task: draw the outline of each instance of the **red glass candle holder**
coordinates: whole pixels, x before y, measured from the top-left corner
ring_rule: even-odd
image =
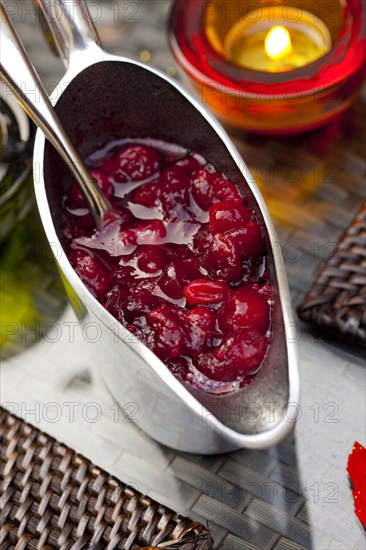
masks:
[[[336,116],[350,105],[360,90],[366,71],[366,44],[365,40],[366,16],[366,2],[362,0],[295,0],[290,1],[276,0],[270,2],[263,0],[175,0],[169,20],[169,42],[175,58],[199,93],[202,101],[207,104],[222,121],[228,125],[260,133],[275,134],[290,134],[308,130],[324,124]],[[241,65],[225,56],[223,45],[231,29],[241,20],[254,23],[272,8],[281,11],[284,20],[291,14],[289,25],[297,31],[302,29],[302,14],[311,15],[327,33],[330,38],[329,52],[303,66],[278,70],[258,70]],[[298,18],[294,17],[294,9]]]

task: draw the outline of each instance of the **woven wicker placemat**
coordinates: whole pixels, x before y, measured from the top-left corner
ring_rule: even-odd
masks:
[[[301,319],[311,322],[339,336],[345,341],[358,344],[366,347],[366,216],[366,203],[364,203],[353,222],[341,240],[335,252],[325,266],[302,303],[298,308],[298,312]]]
[[[0,408],[0,467],[1,495],[0,504],[1,514],[0,549],[21,549],[102,550],[143,548],[150,550],[157,548],[168,550],[208,550],[212,548],[211,536],[203,526],[177,514],[119,481],[71,449]]]

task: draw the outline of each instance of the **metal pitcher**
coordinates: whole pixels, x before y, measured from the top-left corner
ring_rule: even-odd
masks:
[[[67,168],[39,130],[36,137],[34,161],[36,197],[45,231],[54,251],[73,305],[81,323],[96,323],[102,333],[98,343],[94,344],[102,377],[118,404],[134,403],[137,411],[138,426],[159,442],[181,451],[209,454],[229,451],[241,448],[262,449],[278,442],[291,432],[296,422],[299,396],[299,380],[294,328],[289,293],[281,251],[275,230],[263,199],[245,164],[226,132],[210,113],[179,84],[164,74],[134,61],[106,53],[101,47],[96,30],[91,22],[84,1],[40,0],[67,71],[55,91],[52,100],[62,124],[83,157],[96,150],[98,144],[126,137],[149,137],[179,144],[201,154],[219,170],[229,175],[241,191],[251,194],[249,204],[265,227],[269,269],[271,273],[273,306],[272,317],[273,336],[268,355],[260,371],[249,385],[237,391],[220,395],[211,395],[178,380],[155,354],[140,342],[131,341],[131,334],[114,319],[91,294],[76,274],[62,248],[60,214],[67,176]]]

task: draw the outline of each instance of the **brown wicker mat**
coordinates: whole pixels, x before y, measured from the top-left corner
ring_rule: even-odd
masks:
[[[304,300],[298,309],[299,316],[304,320],[312,322],[323,328],[336,334],[346,341],[359,344],[366,347],[366,216],[366,203],[365,203],[337,247],[336,251],[327,263]]]
[[[212,548],[211,536],[203,526],[177,514],[119,481],[64,445],[4,410],[0,408],[0,465],[1,495],[0,504],[1,514],[0,549],[24,549],[101,550],[146,548],[163,548],[167,550],[208,550]]]

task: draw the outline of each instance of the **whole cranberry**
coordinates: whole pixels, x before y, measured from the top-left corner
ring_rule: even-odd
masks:
[[[128,145],[121,148],[117,156],[116,167],[113,177],[117,182],[122,183],[126,181],[140,181],[151,177],[158,174],[160,169],[160,156],[157,150],[152,148],[140,145]]]
[[[200,207],[202,209],[206,211],[214,204],[218,202],[225,201],[242,202],[242,198],[236,186],[229,180],[220,175],[218,172],[212,172],[204,168],[200,168],[194,175],[192,183],[192,194],[196,202]]]
[[[185,171],[187,178],[189,178],[191,182],[195,173],[195,172],[201,168],[201,164],[197,158],[196,158],[192,155],[187,155],[187,156],[179,160],[175,163],[176,166],[181,167]]]
[[[270,326],[270,307],[267,300],[261,295],[250,287],[243,287],[231,292],[224,301],[218,312],[218,321],[220,329],[226,334],[241,329],[246,329],[255,330],[264,335]]]
[[[169,305],[164,305],[154,309],[147,314],[147,321],[154,330],[155,332],[155,340],[154,351],[162,360],[172,357],[176,357],[180,355],[184,342],[184,330],[180,320],[179,310],[173,306]]]
[[[203,307],[197,307],[184,314],[185,326],[185,337],[184,348],[186,352],[195,356],[199,353],[206,351],[208,343],[208,339],[211,338],[215,330],[216,318],[215,314],[207,308]]]
[[[182,166],[175,164],[166,169],[162,174],[160,179],[163,191],[175,193],[179,202],[187,202],[188,187],[190,182],[190,176]]]
[[[211,192],[211,196],[212,204],[223,201],[227,201],[242,202],[242,198],[238,189],[231,181],[219,175],[214,180],[212,183]]]
[[[213,239],[213,234],[209,231],[207,223],[198,230],[194,236],[193,241],[193,249],[195,253],[202,254],[208,249]]]
[[[226,336],[215,353],[218,360],[225,363],[228,371],[232,374],[228,376],[244,376],[256,370],[262,364],[267,348],[266,338],[257,331],[253,330],[240,329]]]
[[[208,378],[212,380],[225,381],[225,365],[216,358],[215,352],[207,352],[201,354],[196,358],[195,365],[198,370]]]
[[[84,208],[80,209],[76,209],[72,211],[65,211],[68,218],[72,219],[75,223],[78,230],[77,232],[82,236],[92,234],[96,229],[95,221],[88,209]]]
[[[197,260],[194,258],[190,258],[183,260],[175,259],[167,265],[164,272],[159,279],[159,286],[164,293],[171,299],[175,300],[183,298],[183,289],[188,282],[200,275],[197,264]]]
[[[108,289],[109,283],[109,277],[96,258],[92,257],[86,252],[82,250],[75,250],[70,255],[70,261],[73,267],[83,282],[97,299],[101,300]]]
[[[195,201],[202,210],[207,211],[210,207],[212,203],[212,197],[211,186],[217,175],[211,173],[206,169],[202,168],[195,172],[192,179],[192,194]]]
[[[132,202],[137,203],[135,204],[140,204],[146,207],[151,208],[158,205],[160,193],[161,189],[159,184],[155,182],[150,182],[142,185],[133,191],[132,196]]]
[[[164,214],[164,219],[168,221],[173,221],[177,219],[181,216],[182,211],[189,203],[189,192],[188,194],[189,179],[184,169],[184,168],[174,165],[170,167],[161,175],[160,182],[161,187],[159,196],[162,206]]]
[[[150,278],[137,283],[130,288],[124,309],[126,318],[130,321],[138,317],[146,315],[152,309],[158,306],[163,301],[155,294],[156,288],[156,280]]]
[[[166,230],[164,224],[161,220],[148,220],[140,221],[140,223],[133,225],[124,229],[120,234],[121,241],[128,247],[128,244],[137,245],[135,244],[141,245],[156,244],[162,240],[166,235]]]
[[[251,216],[251,212],[245,205],[238,202],[228,201],[220,201],[209,208],[209,227],[212,233],[222,233],[247,224],[250,220]]]
[[[168,167],[163,173],[160,178],[161,192],[160,197],[165,215],[165,219],[172,221],[178,218],[184,208],[189,205],[189,190],[194,173],[200,165],[197,160],[189,156]]]
[[[216,319],[216,315],[212,310],[207,307],[197,306],[190,310],[185,313],[185,315],[192,324],[196,326],[200,326],[201,328],[207,332],[213,332],[215,329]]]
[[[200,278],[189,283],[184,289],[183,293],[189,305],[204,304],[217,303],[223,301],[228,294],[230,290],[229,286],[223,282]]]
[[[249,259],[255,256],[262,255],[265,251],[264,241],[263,239],[262,230],[259,224],[255,222],[246,224],[245,227],[237,228],[227,232],[226,235],[238,245],[242,259]]]
[[[249,374],[259,368],[262,363],[266,353],[267,347],[267,343],[265,337],[257,332],[240,329],[226,336],[216,352],[201,356],[196,367],[210,379],[221,381],[234,381]]]
[[[142,271],[146,273],[151,274],[155,273],[163,269],[168,261],[168,257],[160,247],[154,246],[143,246],[141,250],[138,252],[137,267]]]
[[[142,244],[153,244],[157,241],[163,239],[166,235],[166,230],[164,224],[161,220],[156,219],[154,220],[148,220],[141,222],[137,228],[137,243],[141,245]]]
[[[242,269],[240,254],[238,245],[223,233],[217,233],[214,236],[211,244],[208,249],[202,264],[212,278],[222,280],[226,282],[235,282],[241,279]]]

